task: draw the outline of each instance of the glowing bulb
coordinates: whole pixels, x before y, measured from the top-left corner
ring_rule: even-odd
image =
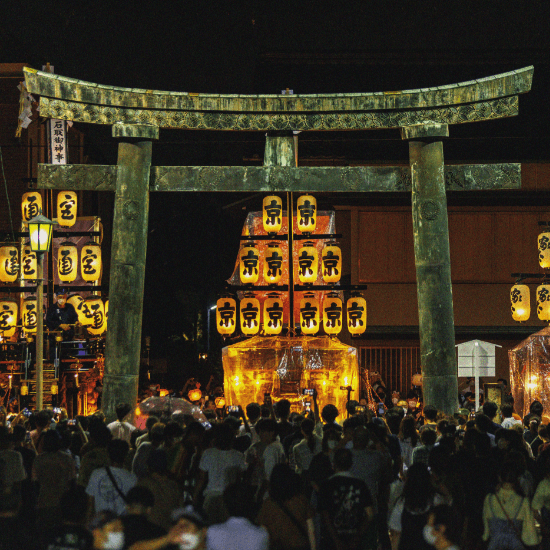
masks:
[[[344,380],[344,385],[347,386],[348,386],[348,377],[345,377]]]
[[[326,382],[327,384],[326,380],[323,380],[323,381],[322,385],[325,386],[326,386]]]

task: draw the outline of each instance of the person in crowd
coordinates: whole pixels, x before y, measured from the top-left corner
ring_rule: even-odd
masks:
[[[398,436],[401,449],[401,453],[403,466],[402,474],[409,468],[412,462],[412,455],[413,449],[417,446],[419,437],[416,428],[416,424],[413,416],[406,415],[401,422],[399,434]]]
[[[114,439],[122,439],[129,443],[132,432],[136,430],[134,425],[127,421],[127,419],[132,411],[132,406],[128,403],[120,403],[116,405],[115,410],[117,420],[107,425]]]
[[[73,305],[67,302],[67,290],[62,288],[56,292],[56,302],[49,307],[46,314],[45,323],[48,329],[52,331],[61,329],[63,341],[70,341],[74,339],[75,330],[75,326],[78,321],[78,315]],[[52,344],[55,345],[55,339]]]
[[[293,431],[293,427],[289,420],[291,404],[287,399],[282,399],[275,404],[274,409],[275,414],[278,420],[277,423],[276,435],[278,436],[280,442],[283,442],[286,437]]]
[[[485,401],[482,407],[483,413],[490,419],[491,423],[487,432],[494,435],[499,428],[502,426],[495,422],[497,416],[498,410],[498,406],[496,402],[490,401]]]
[[[423,531],[424,540],[437,550],[460,550],[464,522],[458,510],[451,506],[443,504],[434,507],[429,514],[428,521]]]
[[[149,415],[146,420],[145,427],[146,433],[142,434],[137,438],[136,443],[136,448],[138,448],[142,443],[146,442],[150,442],[150,433],[153,426],[159,422],[159,418],[153,415]]]
[[[261,413],[261,409],[259,403],[249,403],[246,407],[246,415],[248,419],[248,426],[249,432],[251,439],[251,444],[256,444],[259,440],[259,436],[258,436],[255,428],[256,424],[260,418]],[[243,424],[239,429],[241,435],[247,434],[246,425],[247,424]]]
[[[475,425],[476,429],[482,433],[487,434],[493,447],[496,445],[495,439],[495,435],[489,431],[492,427],[492,422],[488,416],[483,413],[478,413],[480,414],[476,414],[475,421]]]
[[[94,419],[89,426],[89,441],[81,451],[81,462],[77,480],[78,484],[86,488],[87,487],[92,473],[95,469],[103,467],[110,464],[110,459],[107,447],[112,438],[112,434],[100,420]],[[88,450],[84,450],[87,445]]]
[[[185,503],[191,502],[199,462],[202,455],[202,442],[205,431],[205,427],[197,421],[193,421],[186,429],[182,439],[178,446],[179,448],[173,467],[170,473],[173,478],[177,481],[183,494],[183,499]]]
[[[34,447],[39,455],[43,450],[43,440],[45,433],[49,428],[51,423],[51,418],[50,413],[46,410],[42,410],[34,415],[34,421],[36,428],[30,432],[30,436]]]
[[[296,471],[299,474],[307,477],[307,473],[313,456],[322,451],[322,438],[314,433],[314,424],[313,420],[306,418],[301,424],[301,431],[303,438],[292,450]]]
[[[247,484],[240,482],[228,485],[223,492],[223,502],[229,518],[224,522],[216,525],[212,525],[207,529],[206,542],[207,550],[269,550],[269,536],[267,530],[263,527],[254,525],[253,520],[256,514],[256,509],[254,505],[254,488]]]
[[[550,550],[550,447],[548,447],[540,453],[537,461],[540,473],[542,478],[537,487],[532,502],[532,508],[536,519],[539,523],[541,527],[542,539],[542,546],[543,550]]]
[[[513,405],[509,403],[504,403],[501,407],[501,414],[503,419],[501,426],[506,429],[510,428],[514,425],[519,423],[521,426],[521,421],[514,418],[513,415],[514,412]]]
[[[434,430],[426,429],[421,432],[420,437],[420,444],[413,449],[411,459],[411,464],[419,463],[428,464],[428,459],[430,451],[432,450],[436,442],[437,438],[437,434]]]
[[[547,425],[541,425],[538,430],[538,434],[536,438],[532,441],[531,446],[532,451],[535,458],[537,457],[540,449],[546,444],[550,442],[550,436]]]
[[[335,429],[341,432],[343,427],[336,423],[336,419],[339,415],[339,412],[335,405],[329,403],[323,407],[321,413],[321,417],[324,423],[323,430],[331,429]]]
[[[435,431],[437,430],[437,422],[438,412],[436,408],[431,405],[426,405],[423,410],[424,421],[423,425],[418,429],[421,434],[423,430],[427,429],[431,429]]]
[[[149,457],[154,450],[162,447],[165,440],[165,424],[160,422],[152,427],[149,435],[150,441],[141,443],[137,449],[132,462],[132,472],[140,479],[148,474],[147,463]]]

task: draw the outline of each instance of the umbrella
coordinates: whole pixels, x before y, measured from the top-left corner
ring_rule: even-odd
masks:
[[[167,413],[170,415],[177,412],[192,415],[195,420],[204,424],[208,422],[205,416],[199,407],[193,404],[187,400],[182,398],[173,398],[169,396],[164,396],[162,397],[150,397],[139,403],[138,407],[142,414],[143,415],[160,415]]]

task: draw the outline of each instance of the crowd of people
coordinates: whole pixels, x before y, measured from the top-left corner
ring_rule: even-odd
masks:
[[[290,401],[251,403],[220,416],[207,410],[208,426],[185,414],[164,412],[147,418],[144,432],[131,424],[132,406],[122,403],[116,407],[117,420],[108,423],[101,412],[69,421],[63,410],[23,411],[8,422],[4,411],[0,417],[0,550],[124,549],[255,550],[454,550],[546,548],[550,546],[550,435],[542,404],[535,400],[525,418],[517,416],[511,395],[500,406],[487,400],[477,413],[463,408],[450,417],[427,405],[423,409],[413,400],[371,410],[351,401],[345,419],[331,403],[320,409],[313,394],[311,411],[291,412]]]

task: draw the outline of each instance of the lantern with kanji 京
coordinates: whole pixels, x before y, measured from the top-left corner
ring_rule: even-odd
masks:
[[[335,283],[340,281],[342,268],[342,255],[340,247],[335,244],[329,244],[322,249],[322,274],[323,280],[327,283]]]
[[[78,318],[78,322],[82,325],[87,325],[87,320],[86,315],[83,309],[84,304],[84,300],[81,296],[77,294],[73,294],[67,299],[67,303],[71,304],[74,308],[77,314]]]
[[[298,274],[300,282],[307,284],[311,284],[316,282],[318,273],[318,252],[313,242],[305,242],[303,246],[299,249],[298,256],[298,263],[299,267]]]
[[[65,241],[59,245],[57,254],[58,276],[60,281],[70,283],[76,280],[78,268],[78,250],[75,244],[69,241]]]
[[[21,275],[22,279],[27,280],[36,279],[37,275],[37,254],[31,248],[30,243],[25,244],[22,250],[21,267]]]
[[[57,200],[57,223],[61,226],[68,227],[72,227],[75,223],[77,215],[77,194],[73,191],[63,191],[58,193]]]
[[[16,281],[19,271],[19,256],[17,246],[5,245],[0,247],[0,281],[10,283]]]
[[[350,334],[355,335],[360,335],[366,330],[367,316],[367,304],[365,299],[359,295],[352,295],[352,297],[348,299],[346,306],[347,312],[347,323]]]
[[[317,201],[312,195],[301,195],[297,201],[297,226],[299,231],[303,233],[310,233],[314,231],[316,227],[317,211]]]
[[[101,275],[102,262],[100,245],[92,241],[84,245],[81,250],[81,275],[84,280],[88,282],[93,282],[98,281]]]
[[[305,293],[300,301],[300,326],[303,334],[308,335],[313,335],[317,333],[319,329],[320,321],[319,302],[315,296],[315,294],[311,292]]]
[[[259,277],[259,258],[260,254],[258,248],[252,243],[246,243],[239,252],[239,267],[240,279],[243,284],[253,284],[257,282]]]
[[[260,302],[252,295],[246,295],[240,302],[240,321],[241,331],[244,335],[249,336],[255,335],[259,332],[260,322]]]
[[[82,308],[86,322],[84,323],[89,333],[93,335],[99,335],[103,333],[105,329],[104,324],[105,321],[104,306],[103,302],[100,296],[92,295],[85,299]]]
[[[263,310],[263,328],[266,335],[277,335],[281,333],[283,324],[283,301],[278,293],[269,293],[264,301]]]
[[[323,323],[326,334],[331,335],[335,335],[339,334],[342,328],[342,316],[343,308],[342,301],[336,292],[330,292],[323,302]]]
[[[550,284],[543,283],[537,287],[536,293],[537,299],[537,314],[540,320],[546,321],[550,321]]]
[[[42,214],[42,197],[40,193],[36,191],[31,191],[33,192],[28,192],[23,195],[21,204],[22,210],[22,221],[27,224],[31,219],[41,214]]]
[[[281,247],[275,243],[270,243],[265,253],[263,273],[264,281],[268,284],[277,284],[281,280],[282,274],[283,253]]]
[[[530,316],[530,290],[527,285],[517,284],[512,287],[510,294],[511,304],[511,311],[513,320],[520,322],[527,321]]]
[[[216,324],[218,332],[223,335],[231,335],[235,331],[236,325],[236,301],[232,297],[226,296],[217,300],[216,317]]]
[[[36,333],[37,329],[37,301],[35,296],[28,296],[23,302],[22,312],[21,314],[22,320],[22,324],[25,332],[30,333]]]
[[[263,200],[263,205],[262,216],[264,229],[268,234],[277,233],[282,229],[282,199],[277,196],[266,196]]]
[[[17,325],[19,307],[17,302],[15,300],[7,299],[0,299],[0,336],[7,338],[11,338],[15,333]]]

